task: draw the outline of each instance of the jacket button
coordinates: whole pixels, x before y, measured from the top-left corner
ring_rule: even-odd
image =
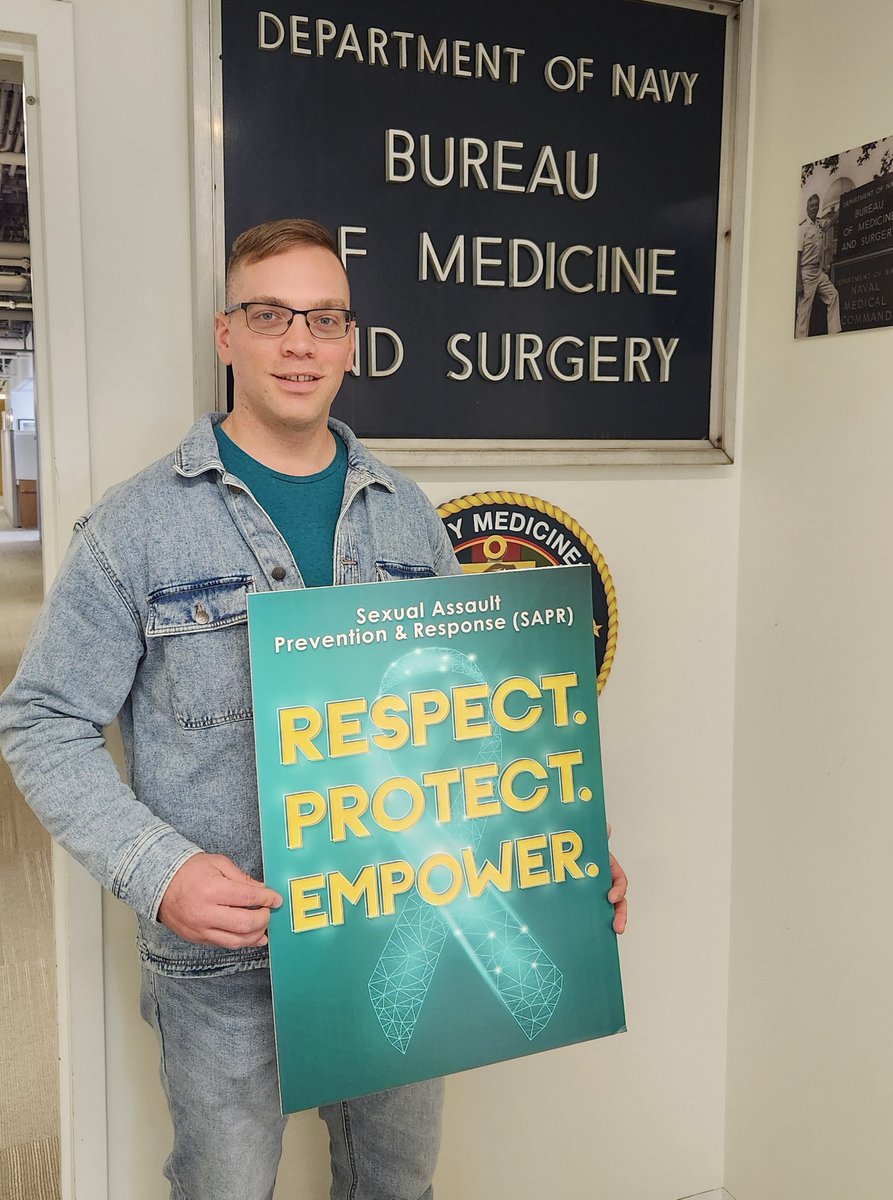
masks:
[[[285,567],[278,565],[272,569],[271,574],[272,578],[277,581],[284,579],[287,573]]]

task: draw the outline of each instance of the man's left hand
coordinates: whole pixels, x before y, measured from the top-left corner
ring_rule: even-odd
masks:
[[[628,884],[627,877],[623,869],[613,854],[609,854],[612,886],[608,894],[608,901],[613,904],[615,911],[613,922],[613,929],[618,935],[624,932],[627,922],[627,904],[626,895]],[[608,824],[608,839],[611,835],[611,826]]]
[[[627,920],[627,905],[626,894],[628,883],[626,875],[614,855],[610,853],[610,863],[612,883],[612,887],[608,894],[609,901],[614,905],[615,913],[613,921],[613,929],[618,934],[622,934],[626,928]]]

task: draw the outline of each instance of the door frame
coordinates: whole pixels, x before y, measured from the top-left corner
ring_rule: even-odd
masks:
[[[48,588],[62,561],[74,521],[92,502],[83,264],[78,165],[73,7],[67,0],[0,0],[0,53],[23,62],[34,325],[35,387],[38,427],[39,495],[44,584]],[[108,1200],[105,1040],[101,889],[70,857],[54,846],[53,868],[60,1073],[61,1193],[64,1200]]]

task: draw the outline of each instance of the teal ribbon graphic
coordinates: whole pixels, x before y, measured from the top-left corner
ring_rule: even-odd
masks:
[[[414,893],[408,894],[368,982],[369,996],[385,1038],[403,1055],[407,1051],[449,933],[457,940],[484,981],[531,1041],[546,1027],[557,1007],[563,986],[562,972],[500,894],[473,899],[458,899],[449,906],[449,916]],[[381,682],[378,695],[391,694],[423,674],[454,674],[482,684],[485,680],[474,659],[450,648],[435,647],[413,651],[390,665]],[[495,722],[491,737],[480,739],[475,763],[501,762],[502,736]],[[483,818],[463,823],[462,832],[477,851],[483,834]],[[462,843],[456,827],[450,824],[448,835],[459,849]]]

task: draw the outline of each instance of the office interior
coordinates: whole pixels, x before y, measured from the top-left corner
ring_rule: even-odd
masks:
[[[872,1200],[889,1192],[893,1053],[888,1029],[893,993],[888,927],[893,893],[887,859],[893,828],[886,735],[887,685],[893,640],[887,609],[893,566],[884,550],[892,503],[886,450],[893,439],[890,392],[893,329],[793,340],[793,319],[800,166],[839,150],[893,134],[893,11],[887,0],[745,0],[756,29],[743,232],[745,253],[734,463],[727,465],[421,467],[410,469],[434,503],[472,492],[505,488],[544,497],[579,519],[609,560],[621,610],[617,659],[600,704],[606,793],[615,850],[630,874],[631,925],[621,945],[628,1027],[625,1035],[462,1074],[450,1080],[437,1190],[440,1200],[528,1199],[569,1194],[600,1200]],[[68,371],[53,370],[44,389],[37,348],[35,421],[41,430],[35,475],[46,581],[60,563],[72,518],[110,486],[168,451],[194,420],[193,189],[189,81],[192,29],[182,0],[0,0],[0,40],[17,37],[57,70],[41,73],[41,97],[64,115],[45,138],[69,136],[64,175],[48,160],[42,202],[52,230],[65,196],[69,238],[47,241],[49,364],[65,349]],[[54,858],[61,1056],[61,1195],[79,1200],[162,1200],[169,1128],[152,1033],[140,1022],[133,914],[58,855]],[[328,1195],[324,1126],[304,1113],[290,1122],[277,1199]]]

